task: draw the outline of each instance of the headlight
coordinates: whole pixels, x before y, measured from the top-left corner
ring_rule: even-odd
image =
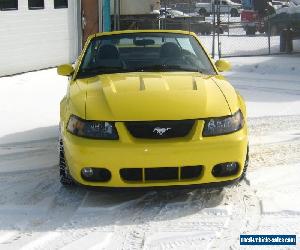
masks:
[[[244,123],[244,120],[243,115],[240,110],[233,115],[228,117],[224,117],[207,119],[205,122],[203,133],[203,136],[212,136],[223,135],[235,132],[239,130],[243,127]]]
[[[109,122],[97,121],[92,121],[84,120],[74,115],[71,115],[67,126],[67,131],[68,131],[73,134],[81,137],[85,137],[89,138],[100,139],[115,140],[119,139],[114,123]]]

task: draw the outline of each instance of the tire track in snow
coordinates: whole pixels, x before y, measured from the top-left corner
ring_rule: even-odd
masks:
[[[192,191],[192,194],[188,200],[169,204],[162,210],[158,218],[151,225],[151,229],[146,236],[145,249],[204,249],[208,243],[224,225],[228,219],[229,209],[221,205],[223,198],[223,192],[212,189],[197,189]]]
[[[150,221],[153,220],[156,216],[162,209],[164,205],[162,202],[161,197],[164,193],[166,199],[164,202],[170,198],[168,194],[163,191],[163,194],[159,194],[154,192],[152,198],[150,195],[150,199],[146,200],[142,205],[142,209],[139,209],[132,219],[132,223],[133,225],[126,229],[122,249],[128,250],[135,249],[143,249],[145,241],[145,236],[146,232],[150,230]]]
[[[215,235],[215,230],[223,226],[227,218],[228,211],[223,208],[211,208],[222,201],[222,194],[216,190],[202,189],[195,189],[193,190],[175,190],[170,192],[167,198],[163,195],[159,198],[160,206],[158,210],[155,206],[152,213],[146,212],[142,218],[147,218],[149,219],[145,222],[137,217],[137,221],[132,227],[133,229],[127,233],[127,237],[122,249],[183,249],[187,247],[191,247],[191,243],[199,249],[213,235]]]
[[[249,119],[250,147],[250,170],[261,166],[268,167],[285,164],[291,164],[300,162],[300,116],[285,116],[283,117],[262,117]],[[255,140],[257,143],[251,145],[251,140]],[[268,137],[271,142],[263,140]]]
[[[79,188],[69,189],[64,188],[59,185],[60,189],[51,196],[42,200],[34,205],[21,205],[15,206],[17,211],[13,212],[13,206],[7,206],[7,210],[4,206],[0,206],[0,211],[4,209],[5,213],[4,216],[9,216],[9,223],[6,223],[7,227],[17,228],[17,231],[0,243],[0,248],[5,245],[5,249],[17,249],[21,246],[25,249],[43,249],[42,245],[45,245],[53,239],[59,237],[59,232],[54,231],[69,221],[80,205],[86,193],[87,192]],[[0,216],[0,221],[3,220]]]
[[[223,229],[219,236],[215,238],[207,248],[208,249],[238,249],[239,239],[240,234],[250,234],[258,228],[260,223],[262,214],[261,203],[257,197],[254,189],[243,181],[243,182],[225,189],[224,202],[232,204],[233,209],[230,217],[227,224]]]
[[[116,236],[114,233],[116,226],[117,228],[118,221],[126,219],[121,223],[126,223],[132,221],[129,219],[137,213],[134,212],[140,210],[140,205],[148,198],[149,194],[134,196],[131,195],[123,201],[125,195],[116,194],[119,198],[109,206],[102,205],[108,200],[113,200],[113,195],[100,192],[88,192],[82,204],[70,221],[66,223],[61,227],[57,228],[56,231],[61,232],[61,236],[48,244],[52,247],[45,246],[39,249],[75,249],[83,249],[77,246],[81,246],[85,249],[94,248],[98,246],[104,247],[112,242],[116,242]],[[91,239],[96,235],[98,236],[98,240],[86,240]],[[94,198],[99,199],[94,205]],[[107,243],[103,244],[102,239]],[[133,200],[129,199],[133,196]]]

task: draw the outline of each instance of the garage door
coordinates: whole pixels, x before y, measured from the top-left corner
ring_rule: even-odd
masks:
[[[1,0],[0,5],[0,76],[8,75],[35,70],[56,66],[63,63],[73,62],[76,57],[78,49],[77,37],[76,10],[76,1],[72,0]]]

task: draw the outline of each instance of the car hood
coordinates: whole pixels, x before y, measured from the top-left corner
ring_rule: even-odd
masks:
[[[89,120],[124,121],[153,120],[176,120],[223,116],[230,115],[232,108],[230,104],[237,106],[237,99],[235,91],[227,81],[221,76],[209,76],[198,73],[177,72],[155,73],[125,73],[101,75],[85,79],[79,79],[75,82],[78,88],[85,91],[85,114],[80,115]]]

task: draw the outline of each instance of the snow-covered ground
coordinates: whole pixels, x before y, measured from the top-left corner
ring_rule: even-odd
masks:
[[[158,191],[118,192],[93,191],[77,188],[66,189],[59,184],[57,162],[57,139],[59,112],[59,101],[66,91],[67,79],[56,75],[54,69],[35,72],[9,77],[0,78],[0,114],[2,118],[0,128],[0,249],[151,249],[239,249],[239,234],[297,234],[297,246],[277,249],[300,249],[300,181],[300,56],[293,56],[283,56],[236,58],[229,59],[233,64],[233,71],[225,75],[246,99],[250,132],[250,164],[247,179],[239,184],[222,190],[208,189],[164,190]],[[251,247],[241,249],[263,249]]]

